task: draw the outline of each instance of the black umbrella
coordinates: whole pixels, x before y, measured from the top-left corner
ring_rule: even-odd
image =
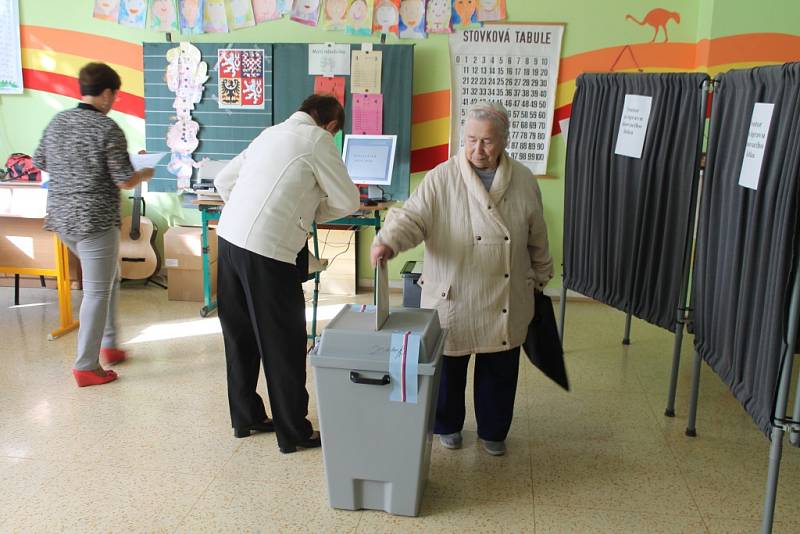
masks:
[[[529,360],[548,377],[569,392],[569,385],[563,355],[563,350],[558,332],[556,320],[551,299],[542,292],[534,291],[535,311],[534,317],[529,325],[526,339],[523,345],[526,354]]]

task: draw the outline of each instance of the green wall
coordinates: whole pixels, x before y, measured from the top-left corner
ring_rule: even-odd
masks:
[[[757,3],[750,0],[668,0],[657,2],[634,0],[562,0],[556,3],[537,0],[507,0],[510,20],[514,22],[564,22],[566,27],[562,49],[563,58],[607,47],[648,42],[652,36],[652,29],[624,19],[627,13],[641,20],[650,9],[658,7],[681,13],[681,24],[669,24],[670,41],[694,43],[698,40],[751,32],[778,32],[798,34],[797,22],[800,18],[800,0],[767,0]],[[0,96],[0,158],[12,152],[32,153],[44,127],[56,111],[75,104],[71,99],[36,91],[28,91],[22,96]],[[91,33],[134,42],[165,40],[162,33],[135,30],[91,18],[93,0],[20,0],[21,23]],[[196,36],[195,41],[326,42],[360,42],[377,39],[352,37],[340,32],[326,32],[283,20],[228,34]],[[415,45],[414,94],[449,89],[449,62],[447,36],[433,35]],[[558,266],[561,260],[563,185],[565,147],[563,138],[560,134],[552,139],[548,170],[557,179],[541,181],[552,252]],[[168,225],[199,222],[196,211],[181,208],[175,194],[147,194],[148,214],[162,230]],[[144,146],[144,125],[142,120],[112,112],[127,134],[131,151]],[[372,231],[364,231],[360,239],[359,264],[362,273],[369,271],[368,249]],[[391,264],[392,277],[396,278],[405,259],[421,259],[421,247],[402,255]],[[423,178],[422,173],[412,176],[412,189]],[[607,70],[611,65],[598,65],[596,70]],[[557,276],[552,285],[560,285]]]

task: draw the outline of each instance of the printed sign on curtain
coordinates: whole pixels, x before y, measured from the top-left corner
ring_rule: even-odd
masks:
[[[757,191],[769,132],[774,109],[774,103],[758,102],[754,104],[738,184]]]
[[[20,45],[19,22],[18,0],[0,0],[0,32],[5,38],[5,46],[0,47],[0,94],[19,94],[23,92],[23,83],[21,65],[21,50]]]
[[[219,49],[218,54],[218,103],[220,109],[263,109],[265,105],[264,60],[264,51],[260,49]]]
[[[615,154],[638,159],[641,158],[652,106],[652,97],[642,95],[626,94],[623,107],[615,150]]]
[[[526,165],[536,175],[545,175],[554,113],[555,95],[560,60],[563,24],[511,24],[488,26],[478,29],[463,29],[450,36],[451,72],[452,87],[451,96],[451,124],[450,153],[454,155],[463,144],[462,128],[469,106],[479,101],[500,101],[509,112],[510,132],[507,150],[510,156]]]

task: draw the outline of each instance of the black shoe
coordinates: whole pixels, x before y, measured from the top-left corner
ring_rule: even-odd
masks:
[[[304,449],[317,448],[322,445],[320,433],[317,431],[313,431],[310,437],[304,440],[298,442],[292,445],[284,446],[279,446],[281,452],[285,454],[296,452],[299,449]]]
[[[256,433],[263,432],[275,432],[274,422],[268,418],[261,422],[255,423],[245,427],[234,427],[234,435],[237,439],[251,436],[251,431]]]

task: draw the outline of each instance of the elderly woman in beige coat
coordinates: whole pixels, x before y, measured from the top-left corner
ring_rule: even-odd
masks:
[[[390,258],[425,241],[424,268],[419,281],[422,290],[421,307],[436,309],[441,323],[448,331],[443,361],[435,430],[444,446],[452,449],[461,448],[465,408],[465,392],[469,357],[475,353],[474,400],[479,437],[486,451],[493,455],[505,454],[505,441],[512,420],[519,365],[519,352],[534,312],[534,290],[541,290],[554,275],[539,186],[529,169],[509,157],[505,150],[509,135],[509,118],[502,104],[482,102],[470,107],[464,127],[464,146],[457,154],[431,171],[402,207],[390,210],[386,222],[373,244],[371,254],[373,264]]]

